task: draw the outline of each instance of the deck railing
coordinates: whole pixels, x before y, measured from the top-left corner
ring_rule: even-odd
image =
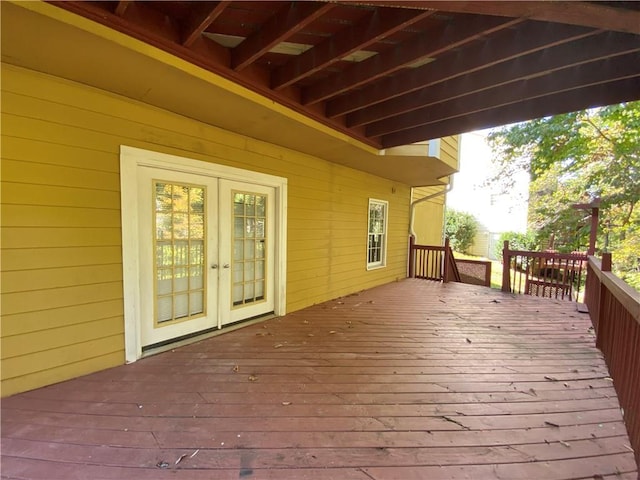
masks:
[[[502,290],[506,292],[517,293],[550,298],[578,301],[586,272],[587,255],[583,253],[576,253],[564,254],[556,252],[538,252],[514,250],[510,250],[508,241],[505,241],[503,251],[503,267]]]
[[[410,247],[408,276],[412,278],[420,278],[445,282],[453,281],[479,285],[490,286],[491,278],[491,261],[455,259],[447,238],[444,246],[418,245],[414,243],[413,237],[410,237]]]
[[[594,257],[588,259],[585,299],[596,335],[596,345],[603,353],[618,396],[632,447],[635,453],[636,462],[640,467],[640,293],[611,273],[611,254],[603,254],[602,262]]]

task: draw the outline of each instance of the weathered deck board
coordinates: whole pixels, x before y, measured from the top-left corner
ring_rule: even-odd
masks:
[[[370,290],[141,360],[131,364],[2,400],[2,477],[20,479],[158,479],[330,479],[363,480],[466,478],[561,479],[608,478],[637,480],[637,472],[613,386],[600,353],[595,348],[588,317],[578,313],[570,302],[509,295],[480,287],[409,280]]]

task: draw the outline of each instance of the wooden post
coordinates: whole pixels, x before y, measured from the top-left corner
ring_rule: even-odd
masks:
[[[449,238],[446,238],[445,241],[443,256],[443,283],[448,283],[449,279],[448,251],[449,251]]]
[[[599,289],[598,296],[599,294],[597,318],[596,339],[596,348],[597,346],[601,351],[609,333],[610,326],[607,324],[611,321],[608,315],[605,314],[605,299],[607,295],[607,288],[603,280],[599,280]],[[612,264],[612,257],[611,253],[603,253],[601,264],[601,272],[611,272]]]
[[[503,264],[502,287],[502,291],[508,293],[511,291],[510,284],[510,263],[511,257],[509,247],[509,240],[504,241],[503,248]]]
[[[409,242],[408,265],[408,278],[415,278],[415,253],[414,249],[415,243],[415,239],[414,235],[409,235]]]
[[[595,255],[595,248],[598,228],[599,216],[599,207],[595,205],[592,209],[590,229],[590,237],[588,250],[586,254],[591,256]],[[603,260],[604,263],[604,257]]]

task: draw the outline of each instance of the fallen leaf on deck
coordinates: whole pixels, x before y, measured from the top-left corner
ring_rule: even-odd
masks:
[[[306,336],[311,337],[315,336],[314,335],[313,333],[310,333]]]
[[[500,301],[495,299],[494,299],[489,302],[491,303],[500,303]]]
[[[169,463],[164,461],[161,461],[156,464],[156,467],[161,468],[167,468],[169,467]]]
[[[199,453],[200,449],[195,450],[192,454],[191,454],[189,458],[192,458]]]
[[[272,348],[276,349],[280,348],[284,346],[283,344],[277,344]]]
[[[623,444],[623,446],[631,452],[634,452],[633,448],[630,446],[626,444]]]
[[[236,374],[239,370],[239,366],[237,365],[236,364],[233,368],[233,372],[236,372]]]
[[[333,331],[329,331],[329,334],[334,334],[337,332],[335,331],[331,330]]]
[[[303,323],[304,324],[308,324],[309,323],[308,320],[304,320]]]
[[[545,379],[549,381],[556,382],[559,380],[553,377],[549,376],[546,376],[545,374],[544,379]]]
[[[258,377],[254,375],[249,375],[248,378],[249,381],[257,381],[258,379]]]
[[[187,454],[183,454],[175,461],[175,465],[178,465],[186,456],[187,458]]]
[[[561,426],[557,424],[552,422],[546,421],[544,423],[549,426],[556,427],[554,428],[558,428]]]
[[[283,400],[282,405],[287,406],[291,405],[293,403],[289,401],[284,401]]]
[[[468,343],[472,343],[472,341],[468,338],[466,338],[466,342]]]
[[[568,448],[570,448],[570,444],[564,441],[560,440],[559,443]]]

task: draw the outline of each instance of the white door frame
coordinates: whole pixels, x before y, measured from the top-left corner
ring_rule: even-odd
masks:
[[[276,244],[274,264],[275,299],[274,313],[281,316],[286,314],[286,285],[287,179],[285,178],[197,160],[121,145],[120,150],[120,173],[123,271],[125,352],[126,363],[133,362],[142,357],[142,350],[140,332],[140,265],[138,259],[139,246],[137,178],[138,166],[144,166],[217,178],[269,186],[275,188],[275,240]]]

